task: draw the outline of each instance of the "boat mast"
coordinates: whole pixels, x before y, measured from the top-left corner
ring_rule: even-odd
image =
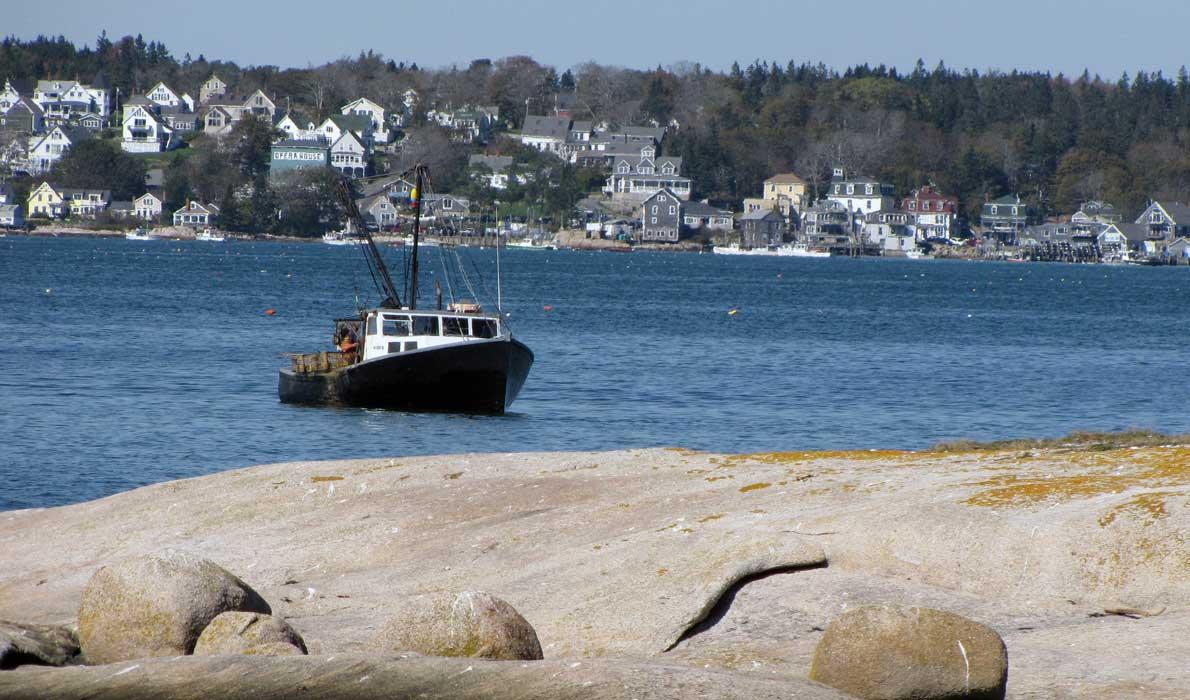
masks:
[[[418,253],[421,219],[421,204],[423,184],[423,173],[425,169],[423,165],[419,164],[414,166],[415,178],[415,183],[411,196],[415,216],[413,234],[413,246],[408,283],[407,297],[409,301],[409,308],[412,310],[417,308],[418,277]]]

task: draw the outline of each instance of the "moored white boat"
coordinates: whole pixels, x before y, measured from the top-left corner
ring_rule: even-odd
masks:
[[[224,235],[209,228],[196,232],[195,239],[197,241],[212,242],[221,242],[226,240]]]
[[[812,249],[803,243],[780,246],[777,250],[778,255],[783,256],[817,258],[826,258],[831,257],[829,251]]]
[[[362,239],[356,236],[346,229],[339,231],[327,232],[322,237],[323,243],[330,245],[358,245],[362,243]]]
[[[149,234],[142,228],[138,228],[125,234],[126,240],[143,241],[154,240],[154,237]]]
[[[775,256],[779,254],[776,246],[771,246],[763,248],[743,248],[736,244],[732,244],[727,246],[713,246],[712,253],[720,255],[741,255],[764,256]]]

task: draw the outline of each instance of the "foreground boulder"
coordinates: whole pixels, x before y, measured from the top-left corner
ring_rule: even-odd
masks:
[[[79,654],[79,645],[75,633],[67,627],[43,625],[30,625],[0,620],[0,670],[6,670],[27,664],[59,666],[75,663]]]
[[[1007,653],[1004,643],[997,633],[989,628],[955,614],[924,608],[885,605],[861,607],[848,611],[829,624],[815,651],[810,674],[811,679],[866,700],[944,700],[964,698],[987,700],[1004,698],[1007,678]]]
[[[168,551],[160,555],[138,557],[99,569],[85,586],[79,611],[79,640],[84,657],[89,664],[102,664],[149,657],[190,654],[202,630],[221,613],[233,610],[271,614],[268,604],[244,582],[212,562],[183,552]]]
[[[194,655],[242,654],[251,655],[291,655],[306,654],[307,650],[302,637],[286,621],[274,616],[251,612],[230,611],[219,614],[202,632],[195,645]]]
[[[382,652],[414,652],[430,656],[449,657],[472,657],[506,660],[538,660],[544,657],[534,628],[507,602],[484,592],[464,592],[456,595],[446,594],[405,598],[396,604],[393,616],[375,637],[373,647]]]

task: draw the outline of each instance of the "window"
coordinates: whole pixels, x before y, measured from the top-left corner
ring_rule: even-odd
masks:
[[[676,214],[676,206],[672,205],[669,208],[669,214],[673,215]]]
[[[474,336],[480,338],[493,338],[497,336],[497,324],[495,320],[489,319],[473,319]]]
[[[657,214],[658,212],[658,207],[657,205],[653,205],[651,211],[652,214]]]
[[[386,336],[407,336],[411,334],[411,321],[409,316],[401,315],[391,315],[387,314],[383,316],[382,334]]]
[[[651,224],[657,224],[657,219],[656,217],[652,217],[651,220]]]
[[[998,213],[998,206],[996,205],[991,205],[991,214],[993,215],[997,215]]]
[[[848,195],[850,195],[854,194],[854,185],[849,183],[846,187],[846,191]]]
[[[930,209],[930,202],[927,200],[922,203],[922,207],[923,211],[929,211]]]
[[[404,349],[406,352],[416,350],[418,349],[418,342],[416,341],[405,342]]]
[[[439,335],[439,318],[436,316],[415,316],[413,319],[413,335],[424,335],[435,336]]]
[[[1012,214],[1015,215],[1013,216],[1018,215],[1018,207],[1014,206],[1013,208],[1012,206]]]
[[[456,337],[468,335],[468,319],[455,317],[446,317],[442,319],[442,327],[443,335]]]
[[[865,194],[870,195],[874,194],[873,193],[873,185],[869,184],[865,186]]]

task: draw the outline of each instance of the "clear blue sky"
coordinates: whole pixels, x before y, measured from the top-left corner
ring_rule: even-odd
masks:
[[[372,49],[390,58],[426,66],[465,64],[473,58],[525,54],[562,69],[587,60],[639,68],[694,60],[717,70],[756,59],[822,62],[837,68],[860,63],[885,63],[909,70],[919,56],[932,68],[941,59],[953,68],[1046,70],[1078,75],[1085,67],[1113,81],[1123,72],[1164,70],[1170,76],[1188,62],[1185,35],[1190,22],[1190,3],[1186,0],[913,0],[909,2],[860,0],[591,0],[584,2],[557,0],[464,0],[317,2],[310,0],[205,0],[185,4],[185,9],[131,0],[111,0],[98,4],[77,0],[58,0],[46,3],[26,3],[7,13],[0,32],[26,39],[43,32],[90,44],[103,28],[113,38],[136,33],[161,41],[179,58],[187,52],[249,64],[301,67]]]

